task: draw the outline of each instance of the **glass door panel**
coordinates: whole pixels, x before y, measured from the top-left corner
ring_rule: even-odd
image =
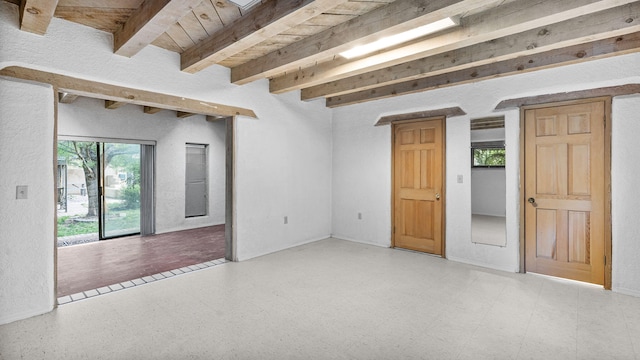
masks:
[[[96,241],[99,239],[99,154],[98,142],[62,140],[58,142],[57,200],[58,202],[57,221],[58,246],[67,246]]]
[[[137,144],[111,143],[102,143],[102,188],[102,215],[101,219],[102,225],[101,238],[110,238],[140,233],[140,156],[141,146]]]

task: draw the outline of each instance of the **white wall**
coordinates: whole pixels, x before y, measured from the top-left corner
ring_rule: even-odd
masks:
[[[509,271],[517,271],[519,266],[519,109],[492,112],[496,105],[504,99],[634,83],[640,83],[640,54],[637,53],[558,68],[440,89],[334,109],[333,120],[333,234],[338,237],[384,246],[390,246],[390,214],[391,142],[390,127],[373,127],[379,116],[426,110],[460,106],[468,115],[446,119],[446,255],[448,259]],[[506,201],[507,243],[505,248],[472,243],[470,225],[471,198],[469,145],[470,141],[469,119],[505,115],[505,138],[507,154],[506,175]],[[613,150],[615,160],[612,177],[614,192],[613,202],[614,250],[614,291],[640,293],[640,273],[635,256],[640,250],[635,234],[639,233],[636,220],[640,215],[636,201],[626,202],[638,185],[637,153],[640,149],[640,143],[633,140],[640,129],[632,117],[640,111],[640,102],[635,98],[614,100],[613,127],[614,131]],[[360,222],[355,214],[359,211],[366,215]],[[456,183],[457,175],[463,175],[464,183]]]
[[[45,37],[20,31],[18,27],[18,7],[0,0],[0,69],[12,65],[23,66],[80,78],[253,109],[260,119],[239,117],[236,136],[237,156],[236,174],[237,256],[242,260],[329,236],[331,229],[331,111],[321,102],[300,102],[298,93],[271,95],[268,90],[268,81],[264,80],[241,86],[229,84],[229,70],[215,65],[196,74],[181,73],[179,55],[150,45],[131,59],[113,54],[111,34],[55,18],[51,22]],[[27,220],[16,220],[1,231],[17,235],[8,244],[4,239],[0,252],[8,256],[18,251],[17,243],[29,241],[21,230]],[[43,300],[44,293],[33,291],[24,294],[20,285],[5,286],[3,282],[2,295],[29,304],[52,301],[50,297]],[[32,108],[48,105],[27,93],[14,101],[13,112],[16,118],[25,122]],[[18,154],[13,161],[22,163],[26,174],[52,172],[53,153],[40,152],[44,162],[30,162]],[[53,190],[46,194],[35,193],[32,201],[40,205],[39,221],[54,221],[54,203],[48,208],[41,205],[53,201]],[[15,274],[10,268],[14,264],[2,261],[0,265],[0,272],[16,275],[11,284],[31,283],[32,277]],[[45,258],[52,261],[52,253],[32,249],[29,264]],[[52,227],[42,229],[42,240],[54,246],[54,233]],[[29,179],[35,186],[51,186],[53,178],[38,177]],[[185,145],[181,140],[164,149],[164,156]],[[53,267],[38,272],[48,281],[53,281]],[[0,133],[0,143],[14,140],[15,135],[4,132]],[[23,317],[21,313],[10,311],[5,315],[8,320]],[[48,137],[53,140],[53,128],[41,127]],[[45,310],[28,304],[28,311],[41,312]],[[177,194],[168,194],[176,204],[180,202]],[[283,225],[283,216],[289,216],[289,224]],[[170,214],[157,214],[172,221]],[[124,107],[123,112],[137,111]],[[143,131],[154,132],[153,126]],[[183,123],[195,120],[188,118]]]
[[[614,290],[631,295],[640,296],[640,224],[638,220],[640,216],[640,180],[640,161],[638,161],[640,152],[640,143],[637,138],[640,133],[640,123],[638,115],[640,111],[640,95],[615,98],[612,107],[612,225],[613,251],[612,255],[613,261],[612,278]],[[638,62],[636,69],[640,67]]]
[[[54,305],[53,257],[55,244],[53,240],[55,200],[54,195],[53,135],[54,127],[54,93],[50,86],[28,83],[0,77],[0,273],[0,324],[50,311]],[[16,199],[16,189],[18,185],[27,185],[27,199]],[[29,104],[36,104],[39,106],[24,106]]]
[[[162,111],[154,115],[145,114],[140,106],[128,105],[112,110],[104,109],[104,101],[86,98],[81,98],[70,104],[59,104],[58,134],[66,136],[101,137],[105,138],[156,141],[155,179],[156,183],[156,233],[160,233],[212,225],[223,224],[225,219],[225,122],[207,122],[204,116],[199,115],[181,119],[176,117],[176,113],[172,111]],[[209,144],[208,155],[209,162],[208,167],[209,202],[208,216],[185,218],[185,143]]]

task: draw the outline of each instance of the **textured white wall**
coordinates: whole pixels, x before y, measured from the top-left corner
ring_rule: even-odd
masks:
[[[193,116],[183,119],[177,118],[174,111],[162,111],[154,115],[144,114],[140,106],[127,105],[113,110],[105,109],[103,100],[80,98],[71,104],[59,104],[59,113],[58,134],[70,136],[101,137],[115,139],[150,140],[156,141],[155,179],[156,183],[156,233],[181,230],[225,223],[225,122],[207,122],[204,116]],[[184,216],[185,204],[185,143],[209,144],[208,155],[209,207],[207,216],[188,218]]]
[[[640,224],[638,220],[640,216],[640,179],[640,161],[638,161],[640,152],[640,143],[637,138],[640,133],[640,95],[615,98],[612,105],[612,232],[612,239],[613,257],[612,270],[613,290],[640,297]],[[640,61],[636,67],[636,72],[640,67]]]
[[[54,220],[53,213],[55,208],[53,151],[54,111],[53,89],[49,86],[28,83],[0,77],[0,264],[0,324],[40,314],[51,310],[54,305],[53,257],[54,251]],[[16,188],[19,184],[28,186],[27,199],[16,199]]]
[[[446,250],[448,259],[509,271],[517,271],[519,264],[519,109],[511,109],[501,112],[492,112],[496,105],[504,99],[640,82],[640,53],[622,56],[503,78],[495,79],[334,109],[333,118],[333,234],[338,237],[384,246],[390,246],[390,213],[391,144],[390,127],[373,127],[379,116],[425,110],[460,106],[468,115],[448,119],[446,133]],[[472,243],[470,225],[471,198],[469,145],[470,141],[469,119],[505,115],[505,141],[507,146],[506,187],[507,243],[505,248]],[[614,291],[640,292],[640,277],[632,253],[627,251],[625,256],[614,254]],[[624,141],[614,139],[614,154],[619,164],[636,163],[638,144],[631,139],[638,130],[630,118],[616,128],[616,118],[622,116],[614,110],[614,126],[618,138],[624,137]],[[639,233],[633,223],[614,218],[614,248],[639,250],[633,235]],[[613,187],[621,187],[620,181],[629,182],[624,191],[631,191],[631,184],[636,185],[638,181],[625,175],[630,172],[637,175],[633,166],[623,171],[619,165],[613,169]],[[625,205],[614,196],[614,216],[624,211],[629,219],[640,216],[634,203]],[[626,100],[628,109],[624,112],[629,116],[640,111],[639,103]],[[364,213],[363,221],[357,219],[356,212]],[[463,184],[457,183],[457,175],[463,175]],[[621,152],[621,147],[632,147],[629,151]],[[620,198],[625,200],[630,196],[626,193]]]
[[[244,176],[236,176],[237,194],[237,228],[239,261],[300,244],[329,237],[331,229],[331,135],[330,112],[319,103],[300,103],[298,93],[285,97],[269,97],[251,106],[258,114],[270,114],[257,121],[250,120],[237,122],[237,152],[238,156],[237,173]],[[288,216],[288,224],[284,224],[284,216]]]

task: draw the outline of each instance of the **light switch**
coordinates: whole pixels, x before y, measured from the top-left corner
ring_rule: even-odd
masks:
[[[457,183],[463,183],[463,175],[459,174],[458,176],[457,174]]]
[[[16,187],[16,199],[27,199],[28,197],[28,186],[24,185],[19,185],[17,186]]]

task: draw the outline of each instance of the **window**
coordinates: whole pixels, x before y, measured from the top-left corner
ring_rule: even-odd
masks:
[[[207,215],[207,209],[208,205],[207,196],[207,145],[197,144],[186,144],[186,166],[185,203],[185,217],[190,217],[203,216]]]
[[[472,167],[483,167],[487,168],[496,167],[505,167],[505,149],[504,142],[477,142],[472,144],[471,151],[472,163]]]

